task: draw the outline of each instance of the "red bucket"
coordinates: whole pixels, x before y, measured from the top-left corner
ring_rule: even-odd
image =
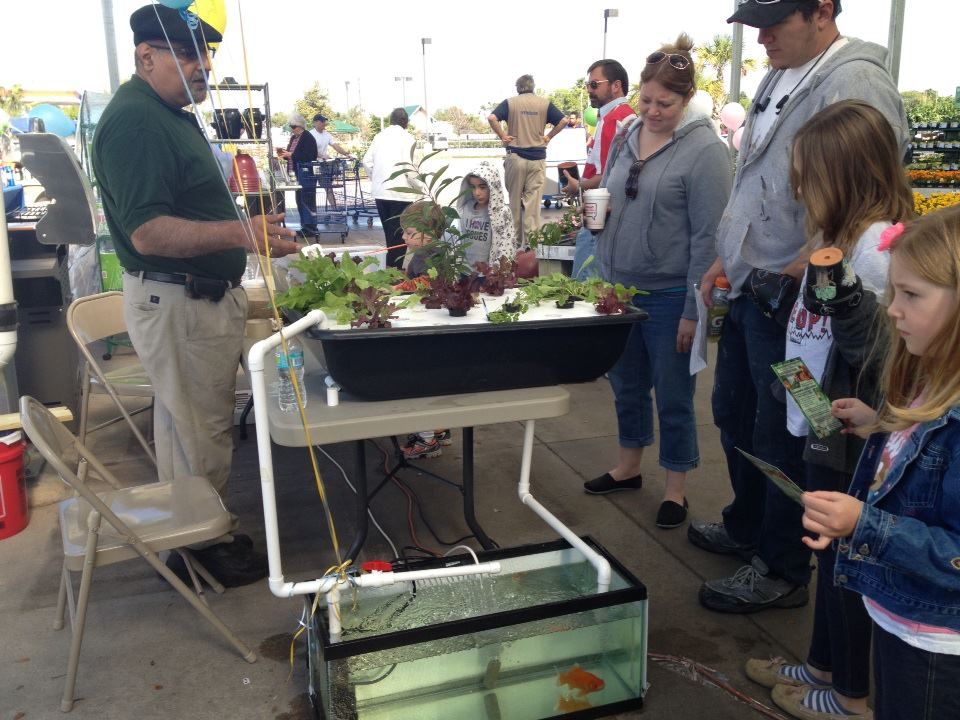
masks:
[[[23,463],[23,455],[25,444],[18,431],[0,440],[0,540],[10,537],[20,532],[27,526],[29,518],[28,503]]]

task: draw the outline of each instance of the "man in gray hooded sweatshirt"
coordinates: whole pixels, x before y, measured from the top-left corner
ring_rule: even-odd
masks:
[[[708,305],[715,280],[722,271],[731,282],[730,307],[720,339],[712,403],[715,423],[719,428],[735,498],[724,510],[722,522],[694,522],[687,531],[692,544],[713,552],[740,555],[752,561],[733,576],[704,583],[700,591],[701,604],[716,611],[746,613],[773,607],[797,607],[807,603],[811,553],[802,543],[802,508],[768,483],[735,449],[741,448],[777,466],[798,483],[803,483],[802,453],[804,440],[787,432],[785,398],[769,365],[784,360],[785,329],[777,319],[779,307],[789,308],[806,263],[804,210],[794,197],[789,184],[793,135],[809,118],[828,105],[844,99],[862,99],[877,108],[888,119],[905,152],[908,140],[908,125],[900,96],[885,66],[885,48],[841,35],[836,24],[841,0],[783,0],[773,3],[743,0],[730,21],[759,28],[758,41],[765,47],[772,68],[758,89],[745,128],[731,196],[717,232],[718,261],[702,276],[701,291]]]

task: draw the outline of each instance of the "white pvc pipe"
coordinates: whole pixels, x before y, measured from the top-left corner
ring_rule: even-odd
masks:
[[[521,474],[518,491],[521,502],[528,507],[575,548],[580,551],[597,571],[597,592],[601,593],[609,591],[612,574],[609,562],[581,539],[576,534],[545,508],[533,497],[530,491],[530,475],[535,424],[532,419],[525,422],[524,442],[521,465]]]
[[[340,594],[338,585],[335,583],[330,589],[326,596],[328,615],[328,629],[331,642],[338,642],[342,633],[342,628],[339,611],[339,596]]]
[[[280,598],[315,593],[338,593],[335,598],[328,597],[328,607],[335,608],[338,603],[339,586],[348,583],[363,587],[379,587],[399,582],[449,578],[485,573],[496,574],[500,572],[499,562],[395,573],[391,572],[376,572],[352,577],[346,581],[334,576],[303,582],[286,582],[283,576],[270,434],[268,421],[255,424],[257,438],[269,573],[268,582],[271,592]],[[248,354],[248,368],[254,403],[254,407],[267,408],[268,404],[264,371],[265,357],[272,356],[272,351],[281,344],[281,336],[289,339],[314,326],[323,328],[327,319],[322,311],[315,310],[280,331],[254,344]]]
[[[9,240],[6,222],[2,221],[0,225],[0,306],[13,303],[14,299],[12,280],[12,269],[9,252]],[[0,332],[0,370],[8,364],[14,356],[17,346],[17,330],[13,330]]]
[[[248,354],[248,367],[254,407],[262,408],[265,421],[255,423],[266,537],[269,573],[268,580],[271,591],[282,597],[288,596],[278,592],[278,588],[284,586],[279,539],[279,533],[269,425],[266,421],[268,402],[264,372],[264,358],[281,344],[281,336],[289,339],[314,326],[323,328],[327,318],[321,310],[314,310],[289,326],[253,345]]]

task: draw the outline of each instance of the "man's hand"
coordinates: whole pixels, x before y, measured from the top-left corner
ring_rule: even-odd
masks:
[[[802,522],[804,528],[819,535],[819,538],[802,537],[803,543],[815,550],[825,549],[834,538],[841,538],[850,536],[856,528],[864,502],[844,493],[831,491],[804,492],[802,498],[805,509]]]
[[[723,268],[720,260],[718,257],[701,278],[700,290],[703,301],[707,308],[712,307],[712,299],[711,295],[717,278],[723,273]]]
[[[502,145],[507,146],[515,140],[515,137],[507,134],[501,137]]]
[[[575,196],[579,193],[580,187],[580,183],[577,179],[573,178],[568,170],[564,169],[563,172],[566,179],[566,183],[562,190],[563,194],[569,197]]]
[[[285,212],[269,215],[259,215],[251,217],[251,223],[255,244],[247,243],[251,252],[256,252],[260,254],[266,254],[266,245],[269,245],[271,257],[280,257],[299,252],[301,245],[292,239],[296,235],[294,231],[278,224],[285,218]],[[265,233],[267,244],[263,243]]]
[[[809,256],[806,252],[799,256],[782,270],[782,274],[790,276],[794,278],[799,283],[802,279],[809,260]]]

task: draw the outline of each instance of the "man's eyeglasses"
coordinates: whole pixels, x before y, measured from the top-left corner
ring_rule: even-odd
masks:
[[[665,53],[660,50],[649,55],[646,59],[646,64],[658,64],[666,59],[673,68],[680,70],[686,70],[690,65],[690,60],[681,54]]]
[[[170,52],[181,62],[186,63],[198,62],[200,58],[193,47],[182,46],[172,47],[165,45],[156,45],[148,42],[149,47],[159,50]],[[211,59],[215,57],[216,49],[212,48],[207,48],[205,55]]]
[[[592,80],[585,83],[587,87],[592,90],[596,90],[601,84],[611,82],[608,80]]]
[[[645,159],[638,159],[631,165],[625,186],[625,195],[631,200],[636,198],[638,194],[638,179],[639,175],[648,160]]]

